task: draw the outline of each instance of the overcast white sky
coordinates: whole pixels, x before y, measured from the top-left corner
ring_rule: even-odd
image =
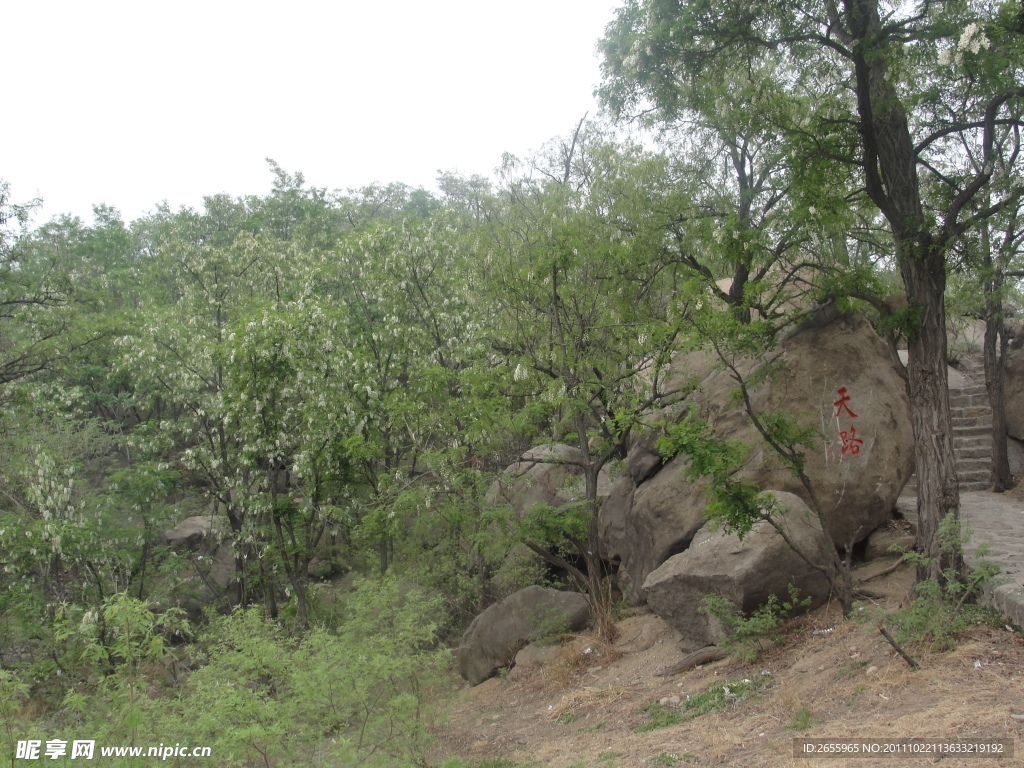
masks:
[[[0,13],[0,42],[7,106],[0,121],[0,178],[8,179],[15,202],[40,195],[46,203],[36,222],[70,212],[90,222],[92,204],[112,204],[130,221],[166,198],[172,207],[201,205],[202,196],[222,192],[234,195],[267,193],[272,179],[263,158],[272,157],[290,172],[302,171],[310,184],[338,190],[391,180],[431,188],[438,170],[490,174],[505,151],[522,154],[571,129],[586,112],[597,113],[591,92],[600,78],[595,46],[618,0],[452,0],[371,2],[367,0],[251,0],[99,1],[33,0],[6,3]]]

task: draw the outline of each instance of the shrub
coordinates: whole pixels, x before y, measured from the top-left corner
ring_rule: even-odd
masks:
[[[789,587],[789,598],[780,604],[778,597],[771,594],[767,602],[748,616],[744,616],[731,601],[718,594],[707,595],[704,599],[701,611],[719,620],[727,630],[727,637],[719,644],[740,660],[748,663],[756,660],[765,649],[766,643],[778,641],[783,623],[796,610],[810,605],[810,598],[799,599],[799,591],[792,583]]]

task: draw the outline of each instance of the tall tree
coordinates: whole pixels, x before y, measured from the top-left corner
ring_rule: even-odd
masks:
[[[550,420],[549,441],[567,443],[578,449],[577,458],[552,457],[550,462],[575,465],[583,477],[583,500],[568,509],[540,510],[526,521],[526,544],[538,554],[571,573],[587,593],[595,623],[604,637],[614,633],[598,526],[600,472],[611,461],[625,459],[631,435],[645,413],[681,394],[668,386],[665,376],[681,318],[674,288],[675,270],[658,259],[664,231],[657,227],[652,234],[644,224],[645,186],[656,181],[664,164],[635,147],[616,148],[592,128],[584,131],[582,124],[572,137],[554,144],[548,153],[526,164],[508,158],[499,208],[493,220],[487,255],[490,293],[496,316],[491,339],[493,349],[504,358],[525,402],[547,408]]]
[[[988,191],[997,159],[1011,169],[1016,161],[1008,134],[1020,122],[1015,106],[1024,96],[1018,3],[997,7],[981,2],[923,2],[911,4],[875,0],[757,3],[703,0],[632,0],[619,10],[604,39],[604,100],[613,107],[651,109],[667,118],[688,110],[711,116],[721,72],[747,72],[771,90],[805,105],[800,118],[779,123],[793,147],[858,169],[863,182],[862,192],[881,211],[890,229],[908,303],[909,386],[915,442],[922,546],[931,566],[919,568],[918,577],[942,579],[943,569],[962,567],[957,555],[943,554],[937,537],[940,520],[959,513],[959,492],[953,454],[948,397],[945,296],[947,253],[964,233],[1015,202],[1024,192],[1024,185],[1014,183],[985,206],[975,205]],[[966,143],[981,147],[981,167],[975,171],[960,148]],[[780,61],[780,70],[761,66],[765,58]]]

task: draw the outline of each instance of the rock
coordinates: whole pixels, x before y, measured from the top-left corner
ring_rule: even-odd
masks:
[[[1008,435],[1018,440],[1024,440],[1024,348],[1010,348],[1007,352],[1004,362],[1004,405],[1005,409]]]
[[[914,452],[909,403],[904,382],[897,372],[891,352],[863,316],[855,313],[840,315],[826,308],[809,321],[785,334],[778,343],[779,375],[749,389],[753,407],[760,415],[782,410],[824,437],[806,449],[804,469],[826,521],[826,532],[839,547],[858,542],[886,522],[904,485],[913,473]],[[615,484],[601,514],[602,545],[609,560],[618,560],[620,588],[633,602],[643,602],[641,587],[648,575],[668,558],[685,550],[701,525],[707,502],[700,483],[691,483],[682,476],[685,456],[652,468],[653,434],[636,441],[626,462],[636,488]],[[750,456],[739,475],[764,487],[793,493],[812,504],[811,495],[762,438],[734,397],[737,384],[727,370],[714,370],[710,358],[699,364],[692,353],[686,356],[688,366],[704,375],[699,390],[676,410],[682,414],[692,405],[712,424],[718,436],[751,446]],[[754,368],[751,361],[739,361],[736,366],[745,377]]]
[[[652,614],[647,614],[628,618],[618,624],[619,630],[619,636],[615,643],[616,650],[625,653],[640,653],[649,649],[660,642],[669,642],[673,639],[671,631],[660,617]]]
[[[897,546],[904,550],[913,550],[917,543],[916,526],[904,520],[891,520],[885,525],[872,532],[867,539],[864,556],[867,561],[896,554],[890,548]]]
[[[516,669],[524,669],[533,667],[544,666],[550,663],[558,654],[560,647],[555,645],[544,645],[535,643],[531,643],[519,651],[515,656],[514,661]]]
[[[185,519],[173,529],[163,534],[165,544],[177,552],[194,552],[205,555],[212,554],[218,547],[218,543],[214,523],[214,518],[210,516],[194,516]]]
[[[524,515],[536,504],[545,504],[556,508],[585,498],[585,491],[582,466],[583,456],[579,449],[563,444],[536,446],[522,455],[518,461],[507,468],[503,478],[493,483],[486,496],[487,503],[493,506],[505,503],[510,504],[520,515]],[[607,465],[601,472],[598,482],[598,497],[608,496],[611,486]]]
[[[618,580],[620,589],[633,603],[642,602],[641,588],[648,574],[674,555],[684,550],[697,532],[705,523],[704,512],[705,506],[704,483],[692,484],[684,480],[681,474],[688,460],[681,456],[674,459],[652,478],[635,489],[630,497],[621,500],[621,508],[614,506],[620,499],[614,492],[606,502],[599,519],[599,525],[609,536],[604,542],[606,558],[619,561]],[[623,492],[624,488],[613,487],[613,491]]]
[[[663,390],[669,397],[682,396],[695,390],[716,368],[716,360],[702,351],[676,354],[670,363]],[[665,462],[655,446],[661,432],[655,429],[637,433],[632,441],[627,460],[627,471],[635,483],[642,483],[656,472]],[[646,424],[672,423],[686,413],[686,403],[679,401],[644,418]]]
[[[587,625],[590,614],[587,599],[580,594],[532,586],[517,592],[502,601],[491,606],[475,618],[463,637],[457,653],[460,675],[474,686],[493,675],[497,669],[507,666],[513,661],[517,652],[532,640],[554,632],[578,631]]]
[[[782,524],[795,548],[791,548],[767,521],[758,522],[741,542],[737,535],[703,529],[685,551],[672,557],[649,575],[643,586],[649,606],[677,632],[683,650],[694,650],[718,643],[726,634],[718,619],[700,612],[704,597],[709,594],[720,594],[746,613],[756,610],[773,594],[787,600],[789,584],[796,584],[802,598],[811,598],[810,610],[823,604],[831,591],[829,581],[796,553],[801,552],[813,562],[827,565],[831,545],[805,503],[797,496],[783,492],[773,492],[785,511]]]

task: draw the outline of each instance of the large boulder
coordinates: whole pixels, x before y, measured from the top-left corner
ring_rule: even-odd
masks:
[[[1018,440],[1024,440],[1024,348],[1015,346],[1008,350],[1004,362],[1004,404],[1008,435]]]
[[[493,675],[499,669],[512,663],[518,651],[532,641],[552,633],[578,631],[587,625],[590,616],[588,600],[579,593],[563,592],[538,586],[530,586],[489,607],[476,617],[462,638],[457,654],[460,675],[472,685],[477,685]]]
[[[649,605],[678,634],[683,650],[693,650],[719,642],[724,636],[724,629],[717,619],[702,612],[702,602],[708,594],[720,594],[748,614],[764,604],[772,594],[786,600],[791,583],[797,587],[800,599],[811,598],[810,609],[824,604],[830,592],[831,584],[812,564],[828,568],[830,543],[805,503],[794,494],[774,492],[785,513],[779,521],[793,546],[789,545],[768,521],[759,521],[741,541],[738,535],[704,527],[685,551],[670,558],[646,578],[644,589]]]
[[[635,485],[629,473],[618,479],[601,510],[599,525],[605,558],[618,563],[618,585],[623,594],[634,603],[642,602],[642,586],[648,574],[674,555],[686,549],[694,536],[706,522],[704,515],[706,500],[703,482],[690,483],[683,480],[682,473],[687,463],[686,457],[680,456],[670,461],[665,467],[646,482]]]
[[[806,449],[804,469],[814,496],[768,446],[734,394],[738,386],[730,371],[712,368],[709,362],[689,360],[694,371],[703,376],[699,391],[685,400],[684,409],[695,406],[720,437],[743,442],[751,448],[747,462],[739,474],[763,487],[794,493],[821,510],[829,537],[839,548],[862,540],[887,520],[903,487],[913,472],[913,437],[905,383],[897,371],[891,351],[861,315],[824,310],[780,339],[776,353],[777,374],[748,388],[754,413],[767,414],[780,410],[820,433],[822,440]],[[634,602],[643,602],[641,586],[649,574],[670,556],[686,550],[701,522],[707,502],[701,482],[693,483],[683,477],[686,457],[678,457],[665,464],[655,461],[652,435],[635,443],[627,462],[635,488],[617,485],[602,511],[602,544],[608,559],[619,562],[620,588]],[[755,364],[741,360],[733,364],[746,377]]]
[[[583,454],[578,448],[562,444],[534,446],[503,472],[503,477],[493,483],[485,499],[492,505],[508,504],[522,516],[535,505],[542,504],[557,508],[585,498],[585,482],[583,478]],[[606,466],[600,474],[598,482],[598,497],[606,497],[611,485]]]
[[[217,548],[219,543],[215,528],[213,516],[194,516],[185,519],[172,529],[163,533],[164,543],[175,552],[193,552],[204,555],[212,554]]]

